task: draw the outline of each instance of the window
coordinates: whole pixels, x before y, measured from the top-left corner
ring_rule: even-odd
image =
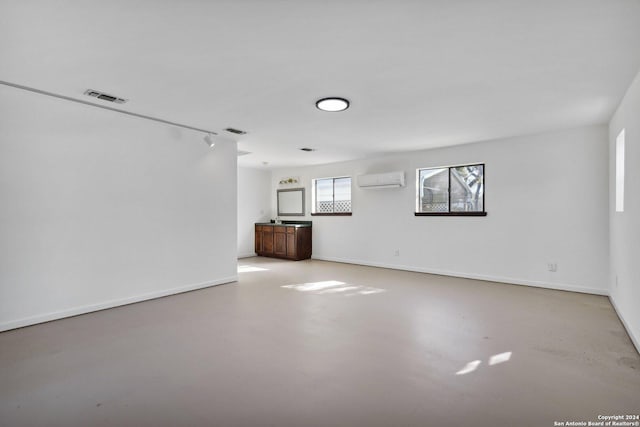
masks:
[[[616,190],[615,194],[616,212],[624,212],[624,189],[625,167],[625,128],[618,135],[616,139],[616,169],[615,173],[616,181]]]
[[[351,177],[337,177],[333,178],[314,179],[312,182],[312,200],[313,206],[312,215],[351,215]]]
[[[473,164],[460,166],[418,169],[417,174],[417,197],[416,216],[442,215],[461,216],[485,216],[484,201],[484,164]]]

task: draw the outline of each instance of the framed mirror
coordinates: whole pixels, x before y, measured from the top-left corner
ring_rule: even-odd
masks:
[[[277,216],[304,216],[305,212],[305,188],[295,188],[293,189],[281,189],[277,190]]]

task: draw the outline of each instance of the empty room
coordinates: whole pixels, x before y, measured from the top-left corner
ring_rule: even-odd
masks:
[[[0,426],[506,426],[640,426],[640,190],[640,0],[423,0],[283,0],[89,1],[2,0],[0,10]]]

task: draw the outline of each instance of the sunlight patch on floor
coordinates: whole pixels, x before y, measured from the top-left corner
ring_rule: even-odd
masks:
[[[466,364],[462,369],[457,372],[456,371],[456,375],[464,375],[472,372],[476,370],[481,363],[481,361],[479,360],[475,360]]]
[[[348,284],[344,282],[333,280],[328,281],[312,282],[300,284],[286,285],[282,286],[282,288],[291,289],[302,292],[308,292],[319,295],[324,294],[340,294],[345,296],[364,295],[368,295],[381,293],[386,291],[383,289],[358,285]]]
[[[489,359],[488,365],[491,366],[509,361],[511,358],[512,352],[509,351],[492,355]],[[464,375],[473,372],[481,365],[482,361],[480,360],[473,360],[475,361],[468,362],[463,368],[456,372],[456,375]]]
[[[238,265],[237,272],[239,273],[254,272],[263,271],[267,271],[269,270],[265,268],[248,265]]]
[[[506,362],[510,360],[512,352],[506,352],[498,354],[497,354],[490,357],[489,361],[489,365],[495,365],[497,364]]]

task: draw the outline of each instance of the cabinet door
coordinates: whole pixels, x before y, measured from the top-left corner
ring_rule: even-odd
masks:
[[[274,254],[274,238],[273,227],[263,226],[262,233],[262,249],[264,254]]]
[[[289,233],[287,233],[287,256],[290,258],[297,258],[298,254],[296,254],[296,236],[295,231],[293,234]]]
[[[297,236],[296,243],[296,259],[307,259],[311,257],[312,253],[312,230],[310,226],[306,228],[298,228],[296,235]]]
[[[274,252],[276,255],[287,256],[287,243],[286,236],[287,236],[285,232],[284,227],[277,227],[274,233],[275,244],[275,248]]]
[[[262,243],[262,230],[261,226],[256,226],[255,229],[255,251],[258,255],[259,254],[263,252]]]

